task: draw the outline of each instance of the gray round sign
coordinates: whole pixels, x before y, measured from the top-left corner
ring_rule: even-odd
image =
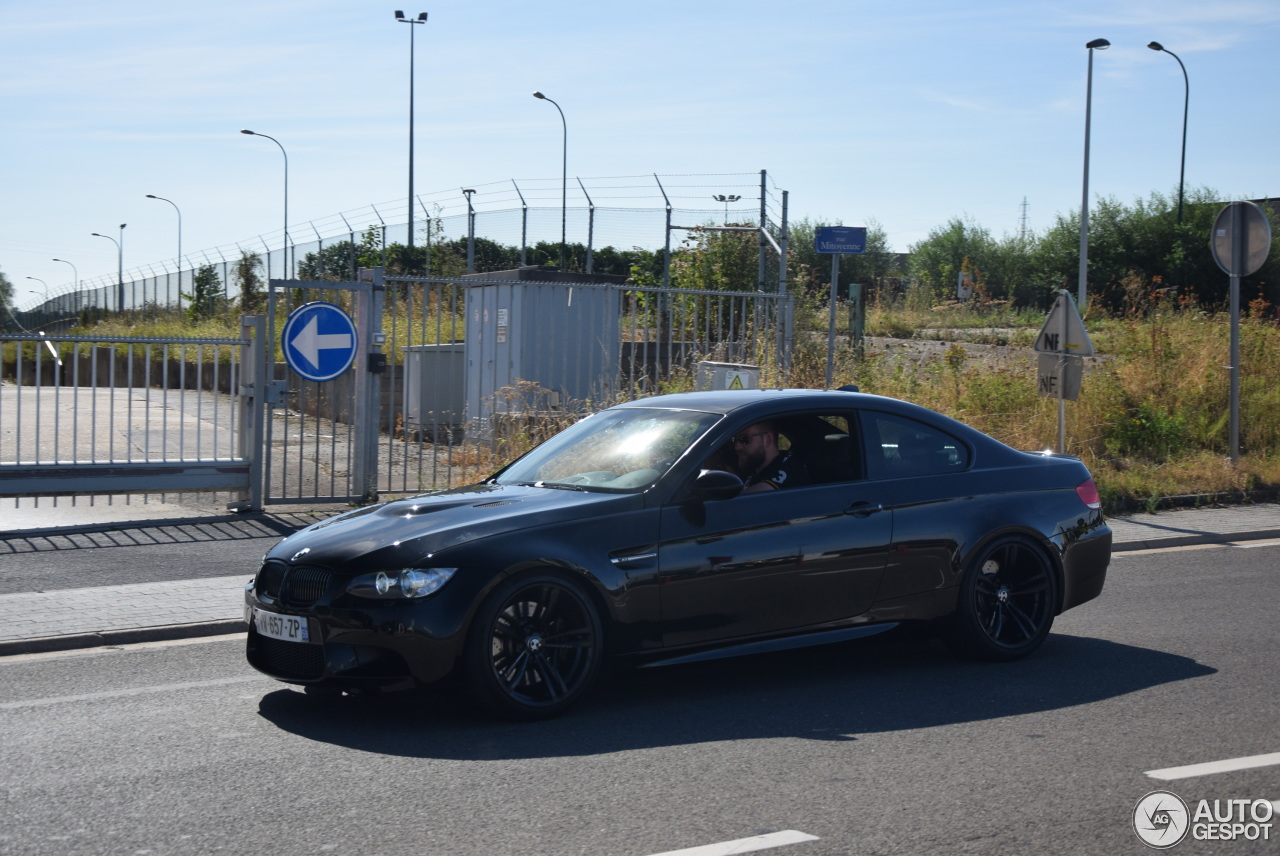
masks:
[[[1222,209],[1215,221],[1211,236],[1211,248],[1216,262],[1223,271],[1232,276],[1248,276],[1256,272],[1268,258],[1271,244],[1271,226],[1265,214],[1259,206],[1250,202],[1232,202]]]

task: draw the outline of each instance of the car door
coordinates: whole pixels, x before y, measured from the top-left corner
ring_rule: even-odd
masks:
[[[849,436],[851,420],[842,415],[824,417],[828,429],[806,417],[805,423],[818,426],[811,440],[837,449],[835,458],[825,450],[806,459],[815,483],[716,501],[700,501],[679,497],[661,510],[659,558],[660,595],[664,646],[710,643],[841,622],[865,612],[874,599],[887,560],[893,519],[883,508],[876,486],[862,477],[855,444]]]

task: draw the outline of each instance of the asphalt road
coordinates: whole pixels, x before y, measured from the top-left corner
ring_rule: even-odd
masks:
[[[1280,751],[1276,693],[1280,685],[1280,643],[1275,632],[1280,545],[1175,550],[1117,555],[1103,598],[1061,617],[1044,649],[1028,660],[999,666],[965,662],[932,641],[883,637],[825,648],[618,675],[561,720],[522,726],[481,719],[446,696],[411,695],[371,701],[319,702],[258,675],[243,664],[240,639],[188,642],[0,659],[0,853],[17,854],[572,854],[644,856],[793,829],[817,838],[760,852],[799,856],[919,853],[1135,854],[1149,852],[1132,831],[1133,807],[1147,792],[1167,787],[1187,800],[1280,799],[1280,765],[1159,782],[1145,771]],[[1182,842],[1172,853],[1275,854],[1280,844],[1272,841]]]

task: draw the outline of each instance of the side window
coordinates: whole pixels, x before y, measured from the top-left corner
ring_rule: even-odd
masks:
[[[874,479],[883,479],[947,473],[964,470],[969,465],[969,452],[964,444],[950,435],[912,419],[874,411],[865,411],[862,415],[866,444],[868,475]]]
[[[855,429],[851,416],[841,413],[799,415],[779,420],[781,449],[784,436],[795,456],[804,463],[811,483],[820,484],[855,480],[863,477],[855,444]]]

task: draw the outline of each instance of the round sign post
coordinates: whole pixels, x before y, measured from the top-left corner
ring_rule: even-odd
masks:
[[[283,328],[281,345],[285,361],[294,372],[309,381],[322,382],[334,379],[349,369],[356,356],[358,335],[355,325],[350,316],[337,305],[318,301],[305,304],[291,312]]]
[[[1256,272],[1265,262],[1270,252],[1271,240],[1271,225],[1260,207],[1250,202],[1231,202],[1219,212],[1211,233],[1211,250],[1218,265],[1230,278],[1230,460],[1237,464],[1239,459],[1239,348],[1240,278]]]

